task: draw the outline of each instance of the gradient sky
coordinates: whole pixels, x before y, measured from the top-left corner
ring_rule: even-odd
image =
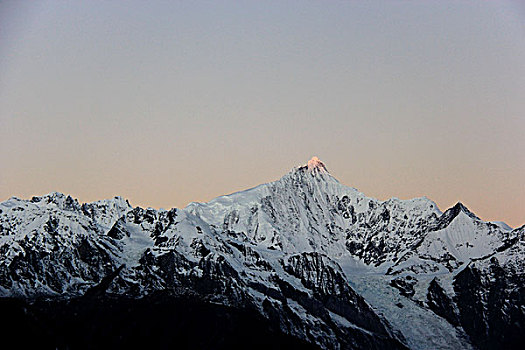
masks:
[[[519,2],[487,2],[427,1],[423,2],[259,1],[160,2],[156,1],[0,1],[0,201],[14,195],[23,198],[55,191],[67,193],[84,202],[121,195],[135,205],[167,208],[184,206],[191,201],[202,201],[277,179],[293,167],[306,163],[314,154],[323,160],[332,174],[342,182],[378,199],[428,196],[444,210],[460,200],[484,220],[502,220],[515,227],[525,223],[525,6]]]

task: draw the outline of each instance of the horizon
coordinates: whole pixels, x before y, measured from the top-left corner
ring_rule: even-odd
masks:
[[[434,203],[439,211],[443,213],[459,204],[463,205],[471,212],[476,215],[478,215],[460,200],[447,208],[441,208],[433,199],[423,195],[423,196],[404,199],[394,196],[387,199],[380,199],[369,196],[365,193],[361,192],[359,189],[341,182],[331,174],[322,160],[315,156],[313,156],[308,162],[302,165],[297,165],[290,169],[287,173],[283,174],[280,178],[256,185],[252,187],[235,191],[230,193],[223,194],[206,201],[191,201],[181,207],[156,207],[140,205],[136,205],[127,198],[119,195],[106,198],[101,198],[91,201],[80,201],[74,194],[55,191],[50,192],[45,194],[33,195],[37,197],[42,197],[54,194],[60,194],[66,196],[70,196],[81,204],[87,204],[99,201],[108,200],[115,198],[120,198],[126,201],[132,207],[152,208],[158,210],[184,209],[189,205],[193,203],[207,203],[217,198],[234,195],[240,193],[252,190],[260,186],[272,183],[278,181],[288,174],[301,168],[307,167],[309,172],[313,168],[321,166],[332,177],[346,187],[352,188],[362,193],[369,198],[384,202],[394,199],[404,201],[408,201],[421,198],[426,199]],[[524,225],[517,226],[513,226],[501,220],[486,220],[480,217],[484,222],[501,222],[513,229],[519,228]],[[32,198],[20,198],[16,196],[12,196],[4,201],[14,198],[24,200],[29,200]]]
[[[276,180],[314,155],[323,160],[331,175],[346,185],[379,200],[428,197],[443,211],[460,201],[485,221],[502,221],[515,228],[525,224],[525,107],[525,7],[518,0],[489,3],[444,1],[419,3],[365,2],[294,2],[238,3],[234,1],[178,3],[129,1],[125,3],[84,1],[69,3],[52,0],[41,2],[0,2],[0,200],[29,197],[57,191],[88,202],[119,195],[138,206],[157,208],[182,208],[191,202],[202,202]]]

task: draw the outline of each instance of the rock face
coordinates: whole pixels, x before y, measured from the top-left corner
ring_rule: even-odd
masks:
[[[517,348],[522,346],[524,337],[523,332],[525,328],[525,277],[524,272],[525,264],[524,260],[525,244],[523,237],[525,231],[522,228],[519,239],[515,243],[490,257],[473,262],[458,274],[453,283],[456,296],[455,300],[459,313],[461,324],[471,337],[473,343],[482,349],[507,348]]]
[[[140,326],[158,344],[203,348],[246,345],[247,333],[253,339],[261,339],[270,334],[283,345],[332,349],[468,349],[517,348],[524,339],[524,228],[512,230],[504,225],[484,222],[460,203],[443,213],[427,198],[379,201],[337,182],[319,159],[313,158],[307,165],[295,168],[279,180],[204,203],[193,203],[182,209],[162,210],[134,208],[121,198],[80,205],[77,200],[59,193],[24,200],[12,198],[0,204],[0,292],[15,317],[31,325],[42,325],[52,347],[75,347],[75,341],[59,334],[71,316],[101,306],[121,312],[136,308],[128,317],[172,318],[172,322],[183,322],[162,311],[189,312],[183,303],[196,304],[188,320],[208,319],[215,311],[231,320],[231,324],[213,326],[229,335],[241,322],[245,336],[228,336],[213,343],[177,343],[164,327],[155,332],[146,323]],[[85,323],[76,325],[83,329],[97,322],[91,314],[77,318]],[[101,329],[89,336],[96,341],[103,341],[108,334]],[[135,338],[133,334],[125,332],[122,345]],[[195,328],[184,330],[188,334],[209,332]],[[110,316],[100,311],[98,315],[110,321]],[[161,306],[145,311],[148,304]]]

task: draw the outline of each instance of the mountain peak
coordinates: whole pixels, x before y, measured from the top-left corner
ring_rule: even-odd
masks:
[[[454,206],[446,210],[441,216],[438,220],[437,229],[442,229],[448,226],[460,213],[464,213],[467,216],[475,220],[482,220],[473,213],[461,202],[457,202]]]
[[[453,213],[454,218],[456,216],[461,212],[465,213],[468,216],[474,219],[480,220],[479,217],[478,217],[466,207],[463,203],[459,202],[458,202],[450,209]]]
[[[318,171],[324,172],[328,172],[325,165],[318,157],[314,156],[307,162],[306,166],[308,170],[312,172],[317,170]]]

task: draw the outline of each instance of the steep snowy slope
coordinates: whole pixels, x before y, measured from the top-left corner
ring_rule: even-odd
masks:
[[[118,298],[156,298],[159,293],[175,300],[185,297],[196,298],[204,303],[257,314],[281,332],[323,348],[338,349],[393,349],[398,348],[429,349],[456,349],[478,347],[513,346],[520,337],[518,330],[523,329],[523,229],[512,230],[501,224],[483,222],[460,203],[443,213],[428,198],[376,200],[338,182],[319,159],[314,158],[305,165],[293,169],[279,180],[215,199],[207,203],[193,203],[182,209],[161,210],[133,208],[120,197],[82,205],[70,197],[57,193],[25,200],[12,198],[0,204],[0,294],[6,297],[33,298],[43,297],[67,298],[112,296]],[[499,314],[491,308],[492,299],[503,305]],[[505,338],[496,341],[501,327],[507,330]],[[486,326],[480,336],[479,321]],[[501,293],[486,292],[497,288]]]
[[[473,343],[481,349],[512,348],[521,348],[523,343],[523,331],[525,327],[524,307],[525,303],[525,226],[511,232],[512,237],[491,254],[479,259],[473,259],[458,273],[454,275],[453,280],[436,278],[429,289],[427,297],[429,306],[438,314],[449,320],[452,324],[461,325],[471,337]]]
[[[80,205],[77,200],[59,193],[51,193],[41,197],[33,197],[30,201],[12,198],[0,204],[0,295],[60,295],[64,293],[80,293],[86,290],[93,282],[97,282],[104,276],[116,269],[113,242],[106,235],[108,229],[122,214],[131,209],[130,205],[119,197],[109,200]]]
[[[508,240],[516,238],[516,231],[505,229],[493,223],[484,222],[472,213],[459,202],[441,217],[436,226],[431,229],[420,242],[396,262],[395,266],[388,271],[392,274],[398,274],[404,271],[423,272],[451,272],[473,259],[479,259],[492,254],[507,244]]]
[[[259,245],[289,253],[308,251],[316,251],[325,253],[334,258],[350,253],[367,264],[379,265],[388,261],[392,262],[397,258],[399,253],[420,239],[430,223],[434,222],[441,213],[435,203],[425,198],[409,200],[391,199],[383,202],[367,197],[355,189],[343,185],[330,175],[321,161],[310,161],[308,165],[294,169],[277,181],[259,186],[249,190],[217,198],[208,203],[192,203],[185,209],[219,230],[243,236]]]

